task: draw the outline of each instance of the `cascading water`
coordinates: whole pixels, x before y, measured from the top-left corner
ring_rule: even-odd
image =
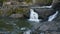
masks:
[[[38,14],[36,12],[35,13],[33,9],[30,9],[30,17],[29,21],[34,21],[39,22],[40,20],[38,18]],[[55,17],[56,19],[56,17],[58,13],[58,11],[56,11],[56,13],[48,17],[48,21],[52,21]],[[51,5],[49,6],[44,6],[39,8],[51,8],[53,6]]]
[[[23,33],[24,34],[31,34],[31,30],[28,30]]]
[[[30,9],[30,17],[29,21],[34,21],[39,22],[38,15],[36,12],[35,13],[33,9]]]
[[[53,19],[57,17],[58,11],[56,11],[56,13],[50,16],[49,15],[48,21],[52,21]]]

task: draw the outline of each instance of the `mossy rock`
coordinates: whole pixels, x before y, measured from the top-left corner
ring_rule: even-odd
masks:
[[[29,3],[33,1],[31,0],[25,0],[25,2]]]
[[[37,0],[36,3],[36,4],[41,5],[51,5],[52,1],[53,0]]]
[[[18,32],[18,34],[23,34],[23,32]]]
[[[7,11],[6,15],[9,16],[13,14],[23,14],[25,16],[23,17],[28,17],[29,15],[29,9],[27,8],[19,8],[13,9],[14,8],[10,9],[11,10]]]
[[[2,12],[4,11],[0,10],[0,16],[4,13]]]
[[[4,2],[8,0],[0,0],[0,2]]]

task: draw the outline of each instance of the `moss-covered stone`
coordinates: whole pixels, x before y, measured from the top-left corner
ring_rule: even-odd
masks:
[[[51,5],[52,1],[53,0],[37,0],[36,3],[36,4],[41,5]]]
[[[0,16],[4,13],[2,12],[4,11],[0,10]]]
[[[25,2],[30,3],[28,2],[32,2],[32,0],[25,0]]]
[[[11,8],[8,12],[7,10],[7,15],[10,15],[15,13],[16,15],[16,13],[19,14],[25,14],[28,10],[28,8],[17,8],[15,9]]]

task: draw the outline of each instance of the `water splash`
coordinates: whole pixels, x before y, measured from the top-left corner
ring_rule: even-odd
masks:
[[[57,17],[58,11],[56,11],[56,13],[50,16],[49,15],[48,21],[52,21],[53,19]]]
[[[36,12],[35,13],[33,9],[30,9],[30,17],[29,21],[34,21],[39,22],[38,15]]]
[[[23,33],[24,34],[31,34],[31,30],[28,30]]]

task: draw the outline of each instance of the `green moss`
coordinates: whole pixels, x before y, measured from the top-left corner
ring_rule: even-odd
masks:
[[[26,13],[27,12],[27,8],[17,8],[16,11],[16,13]]]
[[[23,13],[23,8],[17,8],[16,11],[16,13]]]
[[[9,11],[8,10],[6,14],[8,15],[8,16],[14,13],[20,14],[24,14],[29,10],[26,8],[18,8],[14,9],[12,7]]]
[[[31,0],[25,0],[25,2],[29,3],[33,1]]]
[[[9,11],[8,10],[6,14],[7,16],[11,15],[14,10],[11,8]]]
[[[19,20],[17,23],[16,21],[17,26],[21,27],[25,27],[30,28],[33,26],[31,24],[26,21],[28,20],[24,20],[23,19]]]
[[[14,28],[12,24],[10,24],[13,20],[13,22],[17,24],[15,25],[19,27],[24,27],[31,28],[33,26],[31,24],[26,21],[28,20],[20,19],[11,19],[5,18],[1,18],[0,21],[0,28],[4,28],[8,31],[13,31]],[[9,23],[9,24],[5,24],[8,23]]]
[[[0,28],[4,28],[8,31],[12,31],[13,30],[13,26],[9,24],[6,24],[5,19],[0,19]]]
[[[47,0],[46,2],[47,4],[52,3],[52,0]]]
[[[0,10],[0,16],[4,13],[2,12],[4,11]]]
[[[23,32],[19,32],[18,34],[23,34]]]
[[[12,31],[13,30],[13,26],[11,25],[6,25],[5,27],[7,31]]]

